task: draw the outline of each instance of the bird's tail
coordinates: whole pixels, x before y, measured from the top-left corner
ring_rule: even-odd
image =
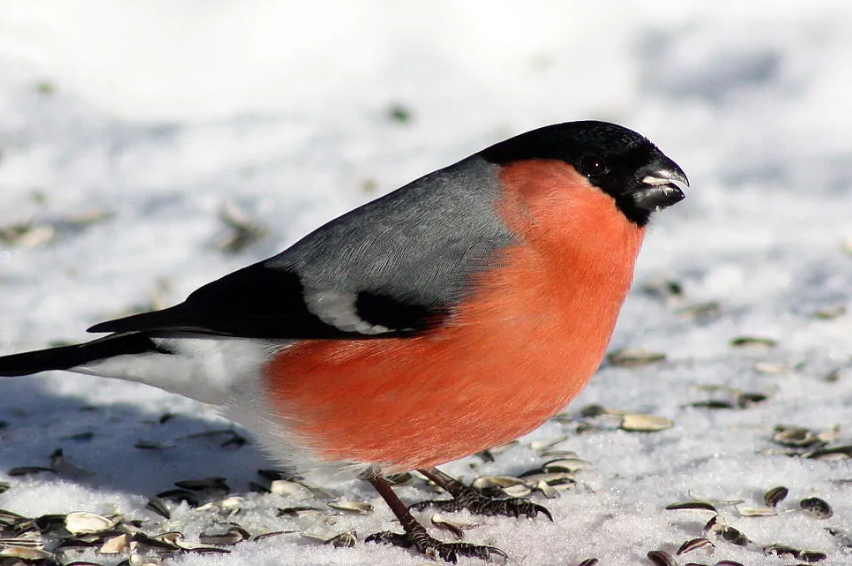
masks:
[[[68,370],[76,367],[116,356],[148,353],[153,352],[164,353],[146,334],[136,332],[114,334],[89,342],[34,351],[0,357],[0,377],[11,377],[28,375],[51,370]]]

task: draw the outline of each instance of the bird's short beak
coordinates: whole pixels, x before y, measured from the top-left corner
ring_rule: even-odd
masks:
[[[642,168],[639,172],[640,184],[631,194],[637,207],[652,211],[658,211],[677,203],[685,198],[683,191],[674,183],[679,182],[689,187],[689,182],[684,172],[676,163],[664,156],[654,163]]]

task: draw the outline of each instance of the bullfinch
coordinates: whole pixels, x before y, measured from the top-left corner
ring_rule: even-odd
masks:
[[[608,122],[582,121],[547,126],[505,140],[334,219],[279,254],[206,284],[177,306],[100,323],[88,331],[107,335],[90,342],[0,357],[0,376],[21,376],[55,369],[140,382],[217,406],[226,417],[250,429],[274,459],[302,473],[344,470],[373,484],[401,523],[403,533],[379,532],[369,540],[399,545],[453,562],[461,555],[486,559],[506,554],[494,547],[433,539],[394,493],[385,475],[416,469],[446,490],[453,499],[422,504],[487,514],[532,517],[547,510],[525,499],[491,499],[438,470],[436,466],[514,439],[536,428],[573,400],[600,365],[633,277],[635,263],[651,214],[681,201],[687,178],[681,168],[641,134]]]

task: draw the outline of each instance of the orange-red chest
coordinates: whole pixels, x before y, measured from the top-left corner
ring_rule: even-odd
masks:
[[[413,338],[339,341],[303,341],[283,351],[268,365],[266,387],[287,428],[309,446],[320,460],[379,464],[388,472],[435,466],[505,442],[533,430],[565,406],[582,389],[599,366],[632,278],[633,266],[642,238],[642,230],[626,222],[609,197],[585,186],[564,192],[575,202],[546,203],[548,207],[568,206],[571,216],[558,226],[547,227],[549,210],[522,209],[507,202],[502,215],[520,238],[519,244],[506,250],[497,267],[479,276],[473,292],[441,328]],[[531,214],[543,222],[528,230]]]

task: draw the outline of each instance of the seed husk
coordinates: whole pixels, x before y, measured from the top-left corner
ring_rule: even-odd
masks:
[[[737,511],[741,516],[748,517],[776,516],[778,513],[774,508],[768,507],[737,507]]]
[[[225,478],[217,477],[213,477],[197,480],[187,480],[175,482],[177,487],[193,491],[200,491],[209,492],[211,491],[229,493],[230,489]]]
[[[233,525],[223,532],[204,532],[199,535],[199,541],[203,544],[226,545],[233,545],[248,539],[251,537],[248,531],[237,525]]]
[[[287,496],[303,493],[309,490],[299,483],[282,479],[280,480],[275,480],[270,483],[269,490],[270,492],[278,495]]]
[[[531,488],[524,484],[520,484],[500,489],[505,495],[511,498],[516,498],[525,497],[532,492]]]
[[[737,398],[737,406],[741,409],[745,409],[762,402],[768,399],[767,395],[760,393],[740,393]]]
[[[739,546],[747,546],[750,540],[739,530],[733,527],[726,526],[721,529],[720,534],[723,540]]]
[[[35,561],[53,558],[53,553],[47,551],[39,548],[16,546],[9,546],[0,550],[0,557],[9,557],[18,558],[27,561]]]
[[[764,554],[781,558],[798,558],[800,553],[799,549],[794,548],[787,545],[779,544],[775,545],[770,545],[763,548]]]
[[[827,559],[827,555],[823,552],[807,550],[802,550],[799,554],[798,558],[803,561],[809,563],[814,563],[823,561]]]
[[[10,469],[7,473],[10,477],[19,477],[23,476],[36,474],[44,472],[57,473],[52,468],[39,466],[23,466]]]
[[[823,461],[833,461],[844,460],[852,458],[852,445],[845,445],[831,448],[820,448],[804,454],[803,457]]]
[[[661,352],[654,352],[641,349],[623,349],[611,352],[607,355],[607,359],[612,366],[635,367],[657,363],[666,359],[666,354]]]
[[[476,490],[480,491],[492,488],[499,488],[501,489],[524,484],[526,480],[511,476],[479,476],[472,482],[471,487]]]
[[[708,502],[695,500],[693,501],[689,501],[674,503],[666,506],[665,510],[692,510],[709,511],[715,513],[719,513],[715,506]]]
[[[451,520],[437,513],[431,517],[432,524],[441,529],[448,531],[457,540],[461,540],[465,537],[463,532],[477,527],[481,525],[474,523],[468,523]]]
[[[361,515],[368,515],[373,513],[373,508],[372,504],[366,502],[342,500],[339,501],[326,503],[329,507],[340,510]]]
[[[595,558],[588,558],[579,563],[577,566],[595,566],[599,563],[599,559]]]
[[[65,527],[67,531],[75,535],[100,533],[114,528],[123,518],[121,515],[116,515],[104,516],[88,512],[72,512],[65,516]]]
[[[716,563],[716,566],[743,566],[743,564],[737,561],[729,560],[723,560]]]
[[[106,539],[100,547],[99,552],[103,554],[115,554],[127,551],[130,545],[131,539],[130,535],[126,534],[121,534]]]
[[[322,512],[320,509],[308,506],[296,506],[298,507],[279,508],[277,512],[277,517],[285,516],[298,518],[304,516],[317,514]]]
[[[278,531],[273,531],[259,534],[254,537],[253,541],[259,541],[264,539],[282,535],[286,534],[290,534],[297,533],[297,530],[282,530]]]
[[[789,490],[783,486],[777,486],[768,490],[764,495],[764,503],[769,507],[775,507],[788,496]]]
[[[777,345],[777,341],[771,338],[752,336],[741,336],[731,339],[730,345],[734,347],[752,347],[756,346],[759,347],[772,348]]]
[[[799,427],[788,427],[781,425],[775,427],[775,432],[772,437],[772,441],[783,446],[792,447],[807,447],[819,442],[818,438],[810,430]]]
[[[698,537],[684,542],[679,548],[676,553],[678,556],[706,547],[714,548],[716,546],[709,539],[702,537]]]
[[[620,428],[623,430],[635,432],[655,432],[665,430],[674,426],[674,422],[666,418],[652,415],[638,414],[626,414],[623,418]]]
[[[830,505],[822,499],[816,497],[806,498],[800,501],[800,508],[814,518],[820,520],[824,520],[829,518],[833,515],[833,511]]]
[[[660,550],[652,550],[647,553],[648,559],[656,566],[677,566],[676,562],[671,556],[668,552]]]

